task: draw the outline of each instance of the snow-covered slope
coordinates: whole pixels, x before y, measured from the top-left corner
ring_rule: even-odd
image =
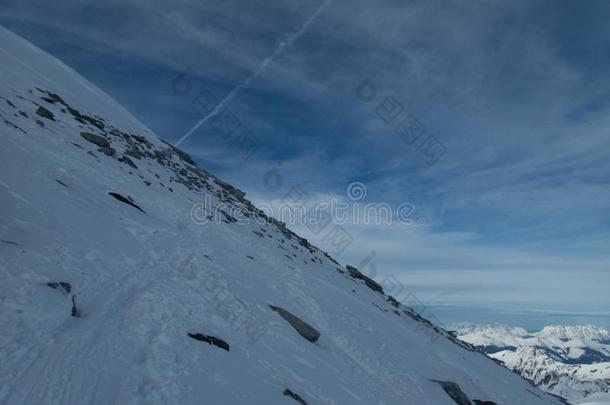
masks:
[[[505,368],[474,351],[381,293],[378,285],[352,269],[347,269],[253,207],[239,191],[197,167],[187,155],[164,142],[103,93],[65,65],[0,27],[0,240],[0,404],[431,404],[471,403],[463,397],[503,404],[548,404],[560,402]],[[297,321],[294,316],[315,328],[321,336]]]
[[[539,332],[529,333],[521,328],[512,328],[504,326],[492,326],[480,325],[457,328],[459,338],[476,346],[478,350],[501,362],[547,391],[565,398],[574,403],[610,403],[610,332],[603,328],[592,326],[548,326]]]

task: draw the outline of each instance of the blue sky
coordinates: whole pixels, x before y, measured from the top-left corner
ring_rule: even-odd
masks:
[[[247,157],[234,136],[224,136],[208,122],[180,145],[202,165],[246,191],[253,201],[278,203],[295,185],[304,189],[312,200],[345,199],[346,187],[355,180],[366,185],[366,203],[413,204],[418,225],[345,225],[354,242],[338,255],[341,262],[357,264],[369,257],[380,277],[393,276],[427,305],[497,308],[598,316],[599,323],[610,324],[610,202],[610,31],[607,27],[608,1],[395,1],[333,0],[325,7],[300,37],[284,46],[281,53],[225,106],[239,123],[238,132],[247,131],[259,147]],[[219,101],[251,76],[322,5],[322,1],[245,2],[180,0],[176,1],[109,0],[102,3],[79,1],[4,0],[0,12],[0,23],[69,64],[116,99],[165,139],[176,142],[209,110],[210,94]],[[424,152],[403,141],[395,131],[402,118],[412,117],[424,128],[423,137],[434,136],[446,152],[431,166]],[[384,122],[377,110],[388,98],[400,104],[403,113],[394,121]],[[375,98],[365,102],[358,86],[371,77]],[[326,249],[323,231],[316,235],[302,228],[304,235]],[[281,186],[268,187],[269,173],[281,176]]]

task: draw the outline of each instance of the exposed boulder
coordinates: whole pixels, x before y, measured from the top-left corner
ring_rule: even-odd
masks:
[[[356,268],[348,264],[346,267],[350,276],[353,278],[363,280],[368,287],[373,290],[378,292],[383,293],[383,287],[372,279],[366,276],[362,273]]]
[[[218,347],[228,352],[230,351],[230,347],[228,343],[223,340],[216,337],[203,334],[199,333],[188,333],[188,336],[196,340],[208,343],[209,345],[213,345]]]
[[[71,284],[68,282],[50,282],[44,284],[54,289],[63,289],[67,295],[71,292],[72,288]]]
[[[113,148],[107,148],[104,147],[99,149],[99,151],[103,152],[106,155],[111,157],[115,157],[114,156],[116,152]]]
[[[190,155],[178,148],[164,141],[161,141],[166,144],[178,155],[180,159],[188,163],[193,166],[196,166],[196,164]]]
[[[54,121],[55,121],[53,113],[47,109],[41,106],[40,105],[36,112],[36,114],[46,119],[48,119]]]
[[[474,399],[473,401],[475,405],[498,405],[495,402],[491,401],[482,400]]]
[[[135,169],[137,169],[138,168],[136,164],[127,156],[123,156],[117,160],[128,165]]]
[[[269,306],[272,310],[276,312],[283,318],[303,337],[314,344],[317,341],[321,334],[314,328],[299,318],[288,311],[282,308],[270,305]]]
[[[11,245],[15,246],[19,246],[20,245],[16,242],[7,240],[0,240],[0,242]]]
[[[103,130],[105,126],[101,119],[97,119],[92,117],[85,114],[82,114],[77,110],[67,105],[68,112],[73,116],[75,120],[83,124],[94,126],[99,129]]]
[[[397,308],[400,306],[400,302],[393,297],[394,296],[388,295],[387,300],[393,306]]]
[[[73,295],[72,298],[72,303],[71,316],[74,317],[80,317],[81,315],[80,309],[77,307],[76,300],[76,295]]]
[[[42,92],[47,94],[49,96],[43,96],[40,98],[52,104],[54,104],[58,102],[66,107],[67,105],[61,97],[54,93],[47,91],[46,91],[39,89],[39,91],[43,91]]]
[[[86,140],[102,148],[110,148],[110,144],[109,142],[105,137],[91,133],[87,132],[81,132],[81,136]]]
[[[290,390],[289,389],[285,389],[283,393],[283,395],[288,396],[293,399],[299,403],[303,405],[307,405],[307,402],[301,398],[301,397]]]
[[[110,195],[116,199],[137,209],[144,213],[146,213],[145,211],[136,204],[133,201],[130,197],[125,197],[117,193],[113,192],[109,192],[109,196]]]
[[[431,380],[432,381],[438,383],[451,398],[459,405],[473,405],[467,396],[461,389],[457,383],[449,381],[445,381]]]
[[[108,156],[114,156],[116,152],[110,145],[109,141],[105,137],[95,134],[87,132],[81,132],[81,136],[86,140],[100,147],[99,151],[101,151]]]

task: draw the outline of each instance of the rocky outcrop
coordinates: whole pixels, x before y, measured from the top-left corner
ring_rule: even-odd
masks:
[[[213,345],[222,349],[228,352],[230,351],[230,347],[228,343],[221,339],[216,337],[199,333],[188,333],[188,336],[196,340],[208,343],[209,345]]]
[[[109,192],[109,196],[110,195],[116,199],[137,209],[144,213],[146,213],[145,211],[136,204],[133,201],[130,197],[125,197],[117,193],[113,192]]]
[[[136,164],[127,156],[123,156],[118,159],[119,161],[128,165],[135,169],[137,169],[138,168]]]
[[[81,132],[81,136],[86,140],[100,147],[104,147],[108,148],[110,147],[110,143],[109,142],[105,137],[91,133],[87,132]]]
[[[450,397],[459,405],[472,405],[472,403],[467,396],[461,389],[457,383],[449,381],[430,380],[439,384]]]
[[[366,276],[362,273],[356,268],[350,265],[346,266],[349,275],[353,278],[363,280],[368,287],[373,290],[382,293],[384,292],[383,287],[372,279]]]
[[[303,405],[307,405],[307,402],[301,398],[301,397],[290,390],[289,389],[285,389],[283,393],[283,395],[287,396],[293,399],[299,403]]]
[[[50,283],[45,283],[45,285],[54,289],[59,289],[65,291],[66,294],[69,294],[71,292],[72,288],[71,284],[68,282],[48,282]]]
[[[53,121],[55,121],[53,113],[47,109],[41,106],[40,105],[36,112],[36,114],[46,119]]]
[[[72,298],[72,303],[71,316],[74,317],[80,317],[81,315],[80,309],[78,307],[76,303],[76,295],[73,295]]]
[[[108,156],[114,156],[116,152],[110,145],[109,141],[105,137],[91,133],[85,132],[81,132],[81,136],[86,140],[100,147],[99,151],[101,151]]]
[[[270,305],[269,306],[272,310],[276,312],[283,318],[304,338],[313,343],[314,343],[320,338],[320,333],[314,328],[299,318],[288,311],[282,308]]]

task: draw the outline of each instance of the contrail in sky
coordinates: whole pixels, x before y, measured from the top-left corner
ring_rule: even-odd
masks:
[[[328,6],[332,0],[325,0],[302,25],[299,30],[289,35],[284,41],[280,42],[272,54],[263,60],[259,67],[247,78],[230,91],[225,98],[220,101],[214,108],[214,109],[202,118],[186,133],[174,144],[177,146],[185,140],[211,118],[217,114],[224,106],[228,102],[244,88],[248,86],[251,82],[260,76],[266,68],[284,49],[295,41],[307,30],[310,25]]]

